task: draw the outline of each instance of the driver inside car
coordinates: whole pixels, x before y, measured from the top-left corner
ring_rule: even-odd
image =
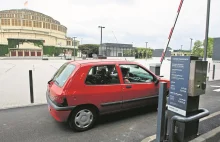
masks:
[[[129,78],[129,68],[125,68],[121,67],[122,75],[123,75],[124,83],[126,84],[130,83]]]

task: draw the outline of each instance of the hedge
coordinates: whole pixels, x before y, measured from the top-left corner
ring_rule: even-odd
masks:
[[[43,54],[45,55],[54,56],[52,55],[57,56],[60,54],[63,53],[63,50],[71,50],[73,51],[74,49],[57,47],[53,46],[43,46]],[[9,45],[6,45],[0,44],[0,56],[6,56],[4,55],[9,53]],[[75,49],[76,52],[75,51],[75,56],[77,56],[78,49]],[[74,56],[74,52],[72,52],[72,56]]]
[[[8,46],[9,45],[4,45],[0,44],[0,56],[6,56],[4,55],[9,53]]]
[[[71,48],[58,47],[52,46],[43,46],[43,54],[45,55],[54,56],[52,55],[57,56],[62,53],[63,53],[64,50],[73,50],[71,51],[75,50]],[[76,53],[75,51],[75,56],[77,56],[77,51],[79,50],[75,49]],[[74,52],[72,52],[72,56],[74,56]]]

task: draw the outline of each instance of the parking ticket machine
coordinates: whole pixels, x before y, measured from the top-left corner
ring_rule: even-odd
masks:
[[[207,69],[207,61],[203,61],[198,59],[198,57],[190,56],[171,56],[171,62],[170,85],[170,92],[168,102],[168,132],[170,136],[172,132],[172,138],[174,142],[182,142],[192,138],[196,137],[198,133],[199,119],[193,119],[193,117],[199,114],[199,105],[200,95],[205,94],[206,87]],[[175,116],[180,116],[182,119],[179,120],[188,120],[186,121],[176,121],[176,123],[172,122],[174,117]],[[174,130],[171,129],[172,124],[174,125]],[[194,121],[189,121],[189,118],[193,120]]]

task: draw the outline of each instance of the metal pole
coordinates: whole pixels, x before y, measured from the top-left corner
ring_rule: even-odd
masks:
[[[73,46],[74,44],[74,62],[75,60],[75,38],[77,37],[73,37],[74,41]]]
[[[100,45],[102,48],[102,26],[101,29],[101,41]]]
[[[74,62],[75,60],[75,36],[74,38]]]
[[[210,64],[209,62],[208,68],[208,72],[210,72]]]
[[[157,124],[157,128],[156,139],[157,142],[161,142],[165,139],[166,133],[165,127],[166,123],[165,113],[166,109],[166,100],[167,88],[167,84],[166,82],[162,82],[158,85],[160,85],[159,92],[158,108]]]
[[[2,17],[0,17],[0,29],[1,39],[0,43],[2,44],[2,30],[1,23],[2,25],[1,21]]]
[[[184,45],[181,45],[181,52],[183,55],[182,46]]]
[[[100,51],[102,55],[103,54],[102,51],[103,53],[102,44],[102,26],[101,28],[101,35],[100,44],[100,49],[101,47]]]
[[[101,28],[101,34],[100,47],[101,48],[100,52],[102,52],[102,29],[106,27],[100,26],[97,27]],[[100,53],[99,52],[99,54],[100,54]]]
[[[213,74],[212,78],[214,81],[215,75],[215,65],[213,65]]]
[[[190,38],[191,42],[190,43],[190,55],[192,52],[192,40],[194,39]]]
[[[29,70],[29,79],[30,93],[30,99],[31,103],[34,103],[34,99],[33,88],[33,81],[32,70]]]
[[[208,45],[208,41],[209,27],[210,12],[210,6],[211,0],[207,0],[207,8],[206,23],[206,27],[205,36],[205,40],[204,47],[205,45],[204,50],[204,61],[206,61],[207,57],[207,51]]]

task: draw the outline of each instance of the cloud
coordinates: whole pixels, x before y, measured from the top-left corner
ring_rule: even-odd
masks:
[[[170,30],[173,25],[179,4],[180,0],[105,0],[34,0],[30,0],[28,8],[48,15],[59,21],[68,28],[68,36],[76,36],[80,39],[83,38],[83,43],[100,43],[100,30],[97,26],[101,25],[106,27],[103,31],[103,42],[114,42],[131,43],[133,42],[134,46],[145,47],[145,42],[147,41],[149,46],[153,48],[164,48],[167,43]],[[189,49],[190,41],[189,37],[195,40],[203,40],[205,37],[206,9],[207,0],[185,0],[170,43],[170,47],[178,50],[182,44],[184,49]],[[212,37],[219,37],[220,19],[218,17],[220,2],[219,0],[212,0],[211,6],[210,29],[209,35]],[[0,0],[1,4],[0,9],[23,8],[24,0]]]

